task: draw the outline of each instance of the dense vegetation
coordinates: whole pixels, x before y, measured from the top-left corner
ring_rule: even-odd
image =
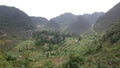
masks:
[[[61,28],[57,22],[52,19],[45,24],[45,29],[39,28],[38,29],[30,30],[28,30],[34,27],[27,27],[33,24],[31,23],[29,23],[23,19],[25,17],[21,17],[25,15],[29,21],[29,17],[25,14],[21,16],[21,15],[16,16],[18,14],[15,14],[16,17],[10,15],[10,18],[9,15],[9,13],[7,12],[8,16],[6,14],[5,17],[8,17],[8,18],[4,18],[4,15],[2,16],[0,16],[0,26],[3,25],[0,28],[4,28],[2,27],[6,25],[10,30],[14,30],[10,27],[14,26],[12,27],[16,28],[15,31],[11,32],[11,34],[7,33],[7,31],[3,32],[5,30],[3,29],[1,29],[0,32],[0,68],[120,68],[120,22],[115,22],[112,26],[109,27],[112,28],[104,32],[100,33],[95,32],[91,26],[91,24],[86,21],[82,16],[78,16],[78,18],[75,23],[70,25],[68,31],[70,33],[68,33],[64,31],[60,31]],[[18,33],[15,32],[21,32],[21,31],[24,32],[23,37],[20,33],[21,36],[17,35],[13,35]],[[3,21],[7,21],[8,24],[4,24],[6,23]],[[22,18],[22,23],[20,23]],[[43,26],[44,24],[40,22]],[[11,23],[15,25],[10,26],[12,24]],[[46,19],[42,20],[45,21],[46,21]],[[38,21],[35,23],[38,24]],[[18,23],[20,24],[18,26],[17,23]],[[24,25],[23,27],[22,29],[22,25]],[[25,37],[29,35],[29,37]],[[18,21],[18,22],[16,21],[17,19]],[[92,32],[91,33],[91,34],[88,33]],[[5,7],[8,8],[10,7]],[[14,9],[16,8],[11,8]],[[1,18],[3,17],[4,19]],[[26,32],[27,30],[27,34]]]
[[[86,36],[82,37],[82,38],[78,35],[66,34],[59,32],[40,31],[35,31],[33,34],[33,38],[29,40],[23,41],[14,46],[12,49],[6,52],[5,51],[1,49],[2,50],[0,54],[1,58],[2,61],[0,63],[1,67],[6,68],[8,66],[12,68],[14,67],[31,68],[107,68],[111,67],[114,68],[118,68],[120,67],[119,62],[120,64],[120,53],[119,38],[118,38],[120,34],[119,33],[119,27],[120,26],[116,25],[118,28],[114,28],[106,33],[106,34]],[[0,43],[1,46],[5,45],[3,42],[3,40],[1,40]],[[115,37],[116,36],[118,37]]]
[[[58,44],[64,42],[65,38],[65,35],[58,33],[60,32],[55,32],[41,31],[37,31],[33,33],[33,37],[35,40],[36,41],[35,44],[39,46],[46,44],[44,43],[53,44]]]

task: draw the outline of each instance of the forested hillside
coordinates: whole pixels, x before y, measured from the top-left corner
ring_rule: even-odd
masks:
[[[48,22],[48,20],[46,18],[42,17],[37,17],[31,16],[33,17],[30,17],[33,23],[33,25],[34,23],[36,27],[39,28],[44,28]]]
[[[75,22],[78,16],[71,13],[63,13],[65,14],[61,14],[61,15],[51,19],[56,22],[60,27],[60,29],[64,30],[71,24]]]
[[[106,31],[107,30],[113,26],[114,24],[119,22],[120,18],[120,12],[119,14],[120,10],[120,3],[119,3],[112,8],[104,15],[100,17],[94,26],[94,30],[98,32]]]
[[[0,68],[120,68],[120,21],[119,17],[120,13],[119,14],[120,3],[119,3],[109,11],[104,14],[104,13],[89,15],[74,15],[70,13],[63,14],[57,17],[47,20],[46,18],[40,17],[33,17],[29,16],[24,12],[14,7],[2,6],[0,6]]]
[[[7,33],[17,32],[20,31],[33,30],[35,27],[28,15],[22,11],[14,7],[2,6],[0,6],[0,32]]]
[[[69,25],[69,27],[65,30],[70,33],[79,34],[84,32],[88,30],[91,26],[91,24],[81,16],[79,16],[75,22]]]

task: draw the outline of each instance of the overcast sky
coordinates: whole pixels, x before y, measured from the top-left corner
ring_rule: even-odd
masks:
[[[28,15],[33,16],[40,16],[45,17],[49,19],[53,17],[57,16],[66,12],[70,12],[77,15],[86,13],[101,12],[106,12],[110,9],[115,5],[120,2],[120,0],[0,0],[0,5],[2,5],[15,6],[15,7],[20,9],[27,13]]]

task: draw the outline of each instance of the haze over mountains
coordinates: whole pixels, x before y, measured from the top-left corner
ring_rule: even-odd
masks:
[[[4,6],[0,6],[0,67],[3,68],[120,68],[120,3],[119,3],[111,9],[106,13],[100,12],[96,12],[92,14],[76,15],[75,15],[71,13],[65,13],[58,16],[49,20],[43,17],[28,16],[28,15],[19,9],[14,7]]]
[[[1,28],[0,26],[1,30],[2,28],[1,33],[4,29],[5,31],[10,30],[7,32],[12,31],[13,31],[13,29],[17,31],[18,30],[23,30],[32,29],[36,28],[33,26],[37,26],[35,27],[41,30],[46,29],[44,30],[63,31],[73,33],[77,33],[77,34],[85,32],[89,30],[91,31],[95,31],[93,30],[100,32],[103,30],[107,30],[112,25],[116,22],[116,23],[118,22],[120,18],[120,13],[119,15],[120,9],[119,11],[120,7],[120,3],[119,3],[109,11],[106,13],[100,12],[96,12],[92,14],[76,15],[75,15],[71,13],[67,13],[61,14],[62,15],[56,17],[49,20],[45,19],[47,18],[42,17],[28,16],[27,14],[20,10],[16,8],[12,7],[4,6],[0,6],[0,20]],[[11,29],[3,28],[5,27],[9,27]],[[94,30],[91,28],[93,28],[93,24],[94,26]],[[108,28],[106,28],[107,26]]]
[[[75,32],[73,33],[78,32],[76,33],[87,31],[86,28],[88,29],[88,26],[90,29],[91,26],[89,25],[94,25],[94,24],[97,20],[97,19],[105,13],[101,12],[96,12],[92,14],[79,15],[75,15],[71,13],[67,13],[61,14],[61,15],[51,19],[49,21],[48,20],[44,18],[44,19],[40,17],[35,17],[38,19],[34,19],[33,22],[36,23],[38,24],[36,25],[44,25],[45,27],[48,26],[52,26],[52,27],[49,28],[53,28],[51,29],[56,30],[57,29],[58,31],[58,28],[55,27],[58,26],[59,27],[59,30],[66,31],[71,33],[72,32],[72,33]],[[51,25],[53,24],[48,23],[52,21],[51,20],[53,21],[56,26],[53,26]],[[47,21],[47,24],[41,24],[41,22],[42,20],[42,23],[46,23]],[[76,23],[77,26],[75,26]],[[71,30],[72,28],[72,31],[69,31]]]

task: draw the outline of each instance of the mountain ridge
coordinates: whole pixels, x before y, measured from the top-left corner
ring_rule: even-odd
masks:
[[[112,8],[106,13],[104,14],[106,15],[104,15],[99,18],[94,26],[94,30],[98,32],[102,32],[107,30],[111,28],[115,23],[119,22],[120,18],[120,12],[119,14],[120,10],[120,3],[119,3]]]
[[[2,5],[1,7],[0,5],[0,32],[3,33],[11,34],[15,34],[19,32],[21,33],[23,30],[23,32],[27,30],[31,30],[35,29],[35,27],[28,15],[24,12],[17,8],[13,7],[6,6]]]

